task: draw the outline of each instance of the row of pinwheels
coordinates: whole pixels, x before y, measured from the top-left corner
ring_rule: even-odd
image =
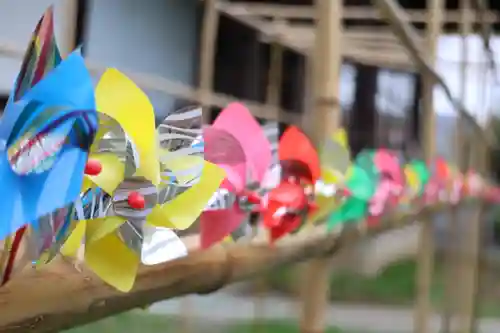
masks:
[[[0,239],[5,244],[0,259],[0,275],[2,285],[10,280],[14,273],[27,265],[42,266],[61,254],[81,260],[99,277],[121,291],[132,289],[139,264],[154,265],[187,255],[188,250],[175,232],[191,227],[199,219],[201,247],[206,248],[223,241],[245,239],[252,235],[248,220],[249,213],[258,213],[260,225],[269,232],[270,241],[274,242],[286,234],[297,232],[306,223],[327,220],[330,228],[352,221],[367,221],[369,226],[377,225],[381,215],[390,210],[399,211],[444,200],[454,202],[465,196],[487,195],[489,200],[499,197],[474,171],[461,175],[440,158],[430,166],[418,160],[404,164],[393,151],[383,150],[362,151],[352,162],[343,130],[333,134],[318,153],[306,136],[296,127],[289,127],[277,142],[270,142],[269,137],[278,135],[276,126],[263,129],[241,103],[227,105],[211,126],[202,127],[200,107],[179,110],[169,115],[156,127],[153,107],[145,93],[116,68],[106,70],[95,87],[79,52],[75,51],[63,60],[55,43],[52,11],[48,10],[41,19],[34,34],[0,124],[1,151],[0,166],[4,199],[0,204],[3,214],[0,226]]]

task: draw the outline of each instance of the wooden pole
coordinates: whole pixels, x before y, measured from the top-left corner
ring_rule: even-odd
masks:
[[[462,225],[458,206],[454,204],[451,208],[450,221],[448,225],[448,237],[447,248],[445,252],[446,269],[445,286],[445,295],[442,322],[442,333],[451,333],[453,319],[456,314],[456,296],[459,285],[460,276],[458,268],[458,264],[461,240]],[[468,67],[468,36],[471,31],[471,18],[468,14],[471,6],[470,0],[460,0],[461,14],[461,52],[462,60],[460,64],[460,78],[459,95],[464,105],[467,103],[467,91],[466,87]],[[465,126],[463,117],[459,115],[456,126],[455,133],[455,153],[456,163],[462,173],[466,171],[468,159],[464,150],[464,143],[469,139],[465,136]]]
[[[199,81],[199,92],[201,101],[205,101],[212,92],[213,88],[215,61],[216,44],[219,24],[220,14],[217,8],[217,0],[205,0],[204,3],[205,7],[202,24],[200,54]],[[209,106],[203,109],[203,122],[206,124],[210,123],[211,114]]]
[[[66,1],[62,1],[57,4],[55,8],[56,21],[61,22],[63,34],[58,40],[60,49],[64,57],[67,55],[77,47],[75,38],[76,36],[76,26],[78,6],[77,0],[68,0]]]
[[[315,103],[310,116],[313,120],[313,128],[308,131],[316,147],[320,147],[325,137],[339,126],[341,118],[341,112],[339,102],[339,88],[341,61],[340,45],[342,36],[342,23],[341,19],[343,6],[341,1],[323,0],[316,0],[315,3],[317,19],[316,24],[316,30],[315,49],[313,63],[314,69],[313,73],[314,87],[313,93]],[[329,281],[330,259],[317,259],[310,262],[305,269],[302,284],[302,308],[301,333],[319,333],[325,331],[325,309],[328,303],[329,289]]]
[[[460,308],[459,333],[468,333],[473,332],[475,326],[476,316],[476,310],[479,294],[479,288],[480,270],[479,257],[481,253],[481,237],[482,223],[484,219],[485,208],[482,204],[474,208],[471,223],[466,223],[464,242],[464,249],[462,252],[466,257],[473,260],[462,259],[462,270],[461,275],[463,279],[463,283],[460,287],[460,298],[459,302]],[[487,169],[489,150],[485,144],[479,138],[473,137],[471,140],[473,149],[471,149],[470,164],[479,172],[486,176],[488,171]],[[482,104],[477,111],[486,112],[486,87],[489,67],[486,63],[484,66],[484,72],[478,70],[479,92],[479,99]]]
[[[414,329],[415,333],[426,333],[430,332],[429,322],[432,309],[430,294],[434,264],[434,237],[433,233],[434,229],[432,223],[427,222],[423,224],[419,237],[418,266],[416,279],[417,285],[417,296],[414,317]],[[435,155],[435,119],[433,103],[433,99],[434,81],[428,73],[424,73],[423,78],[423,133],[422,137],[423,141],[423,147],[425,160],[430,164]],[[443,0],[430,0],[429,3],[427,22],[427,30],[425,43],[427,47],[425,51],[428,57],[427,61],[434,66],[437,54],[438,39],[441,32],[443,17],[443,8],[445,4]]]

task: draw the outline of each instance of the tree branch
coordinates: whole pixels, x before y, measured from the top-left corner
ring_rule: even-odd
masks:
[[[441,205],[429,207],[418,212],[400,217],[387,219],[379,229],[366,231],[352,223],[340,233],[327,233],[324,226],[313,227],[296,235],[288,237],[274,246],[269,246],[268,241],[262,238],[253,244],[238,244],[224,247],[219,245],[205,251],[198,251],[198,236],[190,236],[184,239],[191,251],[188,257],[169,263],[141,268],[134,289],[128,293],[122,293],[113,289],[87,271],[80,273],[63,261],[57,261],[39,270],[26,270],[22,275],[0,290],[0,333],[20,333],[30,331],[40,333],[55,332],[98,320],[112,315],[159,301],[183,295],[196,293],[203,294],[215,291],[230,283],[246,279],[281,265],[334,254],[337,250],[358,240],[363,236],[376,234],[393,228],[402,227],[416,220],[424,214],[430,214],[447,210],[449,206]]]

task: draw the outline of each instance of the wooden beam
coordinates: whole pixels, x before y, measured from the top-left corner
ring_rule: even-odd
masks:
[[[473,130],[475,135],[481,138],[485,145],[492,147],[496,146],[498,141],[494,134],[483,130],[472,114],[459,99],[456,98],[442,76],[439,75],[432,64],[426,59],[427,50],[424,50],[418,47],[416,29],[409,24],[407,16],[399,4],[393,0],[373,0],[374,3],[394,29],[394,33],[400,40],[403,45],[407,48],[410,55],[416,66],[423,74],[431,76],[434,82],[442,88],[445,96],[454,107],[455,111],[464,118],[467,123]]]
[[[316,15],[312,6],[304,5],[268,4],[253,3],[238,2],[229,4],[229,10],[231,15],[240,17],[247,16],[254,16],[269,17],[283,19],[314,19]],[[351,6],[347,6],[343,8],[342,18],[345,20],[383,20],[383,18],[376,9],[371,7]],[[409,21],[413,23],[426,23],[426,14],[425,10],[413,10],[409,9],[405,10],[409,17]],[[444,23],[459,23],[461,19],[461,14],[459,10],[448,10],[444,12]],[[487,11],[484,16],[484,22],[489,23],[494,23],[499,21],[499,15],[492,11]],[[470,10],[467,14],[473,22],[481,22],[476,16],[476,11]]]
[[[362,237],[371,236],[392,229],[402,227],[419,220],[419,216],[426,214],[439,213],[449,208],[445,205],[438,205],[409,213],[402,217],[389,217],[380,228],[371,230],[366,233],[359,230],[345,230],[341,233],[328,232],[321,226],[285,238],[273,247],[269,247],[268,240],[261,237],[253,244],[238,244],[227,246],[218,245],[206,251],[198,251],[199,239],[196,235],[183,238],[190,252],[189,256],[172,262],[153,266],[141,267],[133,290],[128,293],[122,293],[108,286],[89,271],[77,272],[72,265],[56,259],[54,262],[38,270],[29,268],[22,272],[19,277],[0,289],[0,333],[23,333],[27,332],[48,333],[57,332],[107,317],[119,313],[159,301],[188,294],[200,293],[205,294],[215,291],[230,283],[250,278],[283,264],[299,262],[316,257],[331,256],[344,246],[348,246]],[[478,204],[469,200],[465,205]]]
[[[377,37],[381,40],[379,46],[387,45],[386,50],[382,49],[371,50],[359,46],[363,44],[373,44],[372,37],[374,38],[377,33],[377,29],[370,35],[368,31],[353,30],[352,34],[348,33],[342,38],[342,56],[347,59],[364,64],[389,68],[397,70],[405,70],[409,71],[414,70],[415,66],[402,47],[397,46],[395,37],[386,27],[383,32]],[[305,28],[279,23],[267,22],[261,19],[253,17],[237,17],[237,21],[254,29],[262,34],[261,41],[270,43],[278,42],[291,49],[299,53],[306,55],[310,55],[314,42],[314,31],[309,27]],[[228,4],[218,3],[218,9],[223,13],[227,13]],[[397,52],[394,48],[398,48]]]

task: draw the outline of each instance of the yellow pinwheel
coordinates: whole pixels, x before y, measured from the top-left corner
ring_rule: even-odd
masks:
[[[88,163],[95,163],[99,172],[87,173],[81,204],[76,204],[76,214],[81,221],[63,248],[63,254],[74,254],[85,239],[85,263],[104,281],[125,292],[132,288],[140,261],[146,264],[155,264],[186,255],[187,251],[172,229],[185,229],[193,223],[224,178],[222,170],[213,165],[203,162],[203,154],[184,157],[178,155],[165,165],[172,176],[166,180],[162,175],[164,165],[161,163],[153,107],[144,92],[118,70],[110,69],[103,74],[96,88],[97,109],[103,114],[103,120]],[[179,184],[179,180],[185,179],[182,173],[194,159],[199,163],[198,174],[188,183]],[[111,126],[114,119],[123,130],[123,138]]]
[[[322,169],[322,174],[321,181],[317,182],[315,187],[316,195],[316,203],[319,209],[311,217],[308,221],[313,223],[327,216],[338,204],[335,194],[337,193],[339,187],[344,181],[349,171],[351,163],[346,131],[342,128],[333,133],[324,144],[320,154]]]

